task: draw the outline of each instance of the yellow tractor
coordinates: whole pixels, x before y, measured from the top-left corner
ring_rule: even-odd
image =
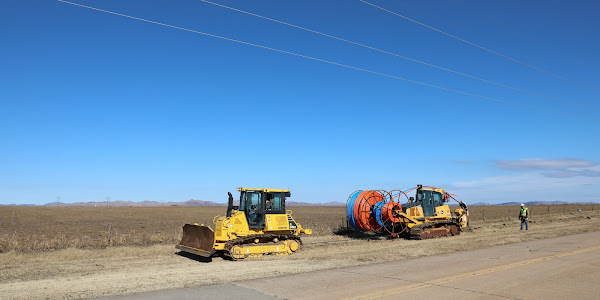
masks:
[[[405,221],[401,223],[408,229],[409,238],[414,239],[425,239],[446,236],[452,236],[460,234],[461,228],[467,227],[468,221],[468,210],[466,205],[461,201],[458,203],[460,207],[455,209],[453,215],[448,204],[444,203],[450,200],[451,195],[447,194],[444,189],[434,188],[423,188],[420,184],[416,190],[416,199],[410,197],[408,203],[401,206],[404,213],[398,213]]]
[[[233,195],[229,193],[228,207],[226,216],[216,216],[213,220],[215,227],[214,231],[209,227],[202,224],[184,224],[182,240],[176,247],[182,251],[206,257],[219,253],[225,257],[235,260],[272,254],[277,255],[287,255],[301,250],[302,241],[298,236],[302,234],[312,234],[312,229],[305,229],[293,219],[291,210],[286,210],[285,199],[291,196],[290,190],[275,189],[237,188],[240,193],[239,206],[233,206]]]
[[[425,187],[420,184],[416,187],[407,191],[395,190],[390,192],[379,190],[355,191],[347,200],[347,213],[349,224],[356,230],[366,232],[387,232],[391,237],[402,236],[414,239],[423,239],[459,235],[462,228],[468,226],[468,208],[463,202],[455,199],[453,195],[449,194],[443,189],[432,187]],[[447,202],[452,198],[458,202],[459,207],[452,212]],[[406,193],[415,190],[415,197],[408,197]],[[407,202],[403,204],[399,203],[402,196],[406,197]]]

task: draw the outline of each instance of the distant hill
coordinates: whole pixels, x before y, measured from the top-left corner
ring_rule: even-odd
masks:
[[[520,206],[521,202],[505,202],[507,203],[493,204],[496,206]],[[524,204],[529,205],[529,203],[526,203]]]
[[[186,201],[180,202],[169,202],[147,201],[136,202],[132,201],[117,201],[105,202],[107,201],[99,202],[84,202],[66,203],[62,203],[52,202],[42,206],[57,206],[80,207],[108,207],[106,206],[115,207],[154,207],[177,206],[225,206],[228,204],[222,203],[218,203],[210,201],[198,200],[191,199]]]
[[[554,201],[531,201],[529,202],[523,202],[526,205],[530,206],[537,205],[554,205],[575,204],[598,204],[598,202],[576,202]],[[491,204],[484,202],[476,202],[478,203],[468,204],[470,206],[520,206],[521,202],[508,202],[497,204]]]
[[[526,202],[527,205],[554,205],[573,204],[597,204],[597,202],[589,202],[591,201],[585,202],[573,202],[555,201],[535,201],[531,202]]]
[[[199,206],[203,207],[212,206],[227,206],[227,203],[219,203],[210,201],[190,199],[182,202],[169,202],[147,201],[136,202],[132,201],[112,201],[109,203],[105,201],[101,202],[89,202],[61,203],[54,202],[48,203],[42,206],[81,207],[108,207],[106,206],[115,207],[155,207],[178,206]],[[286,205],[291,207],[306,206],[345,206],[345,203],[334,201],[323,203],[314,203],[291,201],[286,201]],[[238,201],[234,201],[234,205],[238,205]]]
[[[290,201],[286,201],[286,206],[345,206],[346,204],[347,203],[337,202],[339,201],[334,201],[322,203],[312,203],[304,202]]]
[[[487,206],[491,205],[491,204],[484,202],[475,202],[477,203],[467,204],[470,206]]]

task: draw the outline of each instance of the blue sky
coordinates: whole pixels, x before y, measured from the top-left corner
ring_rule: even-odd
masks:
[[[117,16],[56,1],[5,1],[0,12],[0,63],[0,204],[45,204],[60,196],[63,202],[118,200],[184,201],[190,199],[226,202],[226,193],[239,186],[291,188],[293,200],[309,202],[344,201],[356,189],[405,189],[420,184],[444,187],[468,203],[546,200],[599,201],[600,175],[599,134],[600,44],[598,11],[600,3],[593,1],[396,1],[373,0],[369,2],[536,67],[592,88],[583,87],[517,64],[359,1],[213,1],[225,5],[498,83],[531,92],[525,93],[490,84],[197,0],[154,1],[79,0],[79,4],[286,51],[380,73],[509,102],[503,103],[433,88],[367,72]]]

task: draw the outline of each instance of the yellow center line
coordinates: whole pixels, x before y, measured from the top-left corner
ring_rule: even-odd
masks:
[[[530,259],[523,261],[508,264],[499,266],[461,274],[439,279],[409,285],[398,288],[385,290],[349,298],[346,300],[373,299],[383,297],[422,288],[444,284],[450,282],[456,281],[492,273],[518,267],[530,264],[542,262],[553,259],[578,254],[588,252],[600,249],[600,245],[596,246],[570,251],[560,253],[542,257]]]

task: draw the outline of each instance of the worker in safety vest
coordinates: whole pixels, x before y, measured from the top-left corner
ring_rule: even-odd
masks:
[[[521,207],[519,217],[521,221],[521,226],[520,230],[523,230],[523,224],[525,223],[526,230],[528,230],[528,224],[529,212],[528,207],[527,209],[523,203],[522,202]]]

